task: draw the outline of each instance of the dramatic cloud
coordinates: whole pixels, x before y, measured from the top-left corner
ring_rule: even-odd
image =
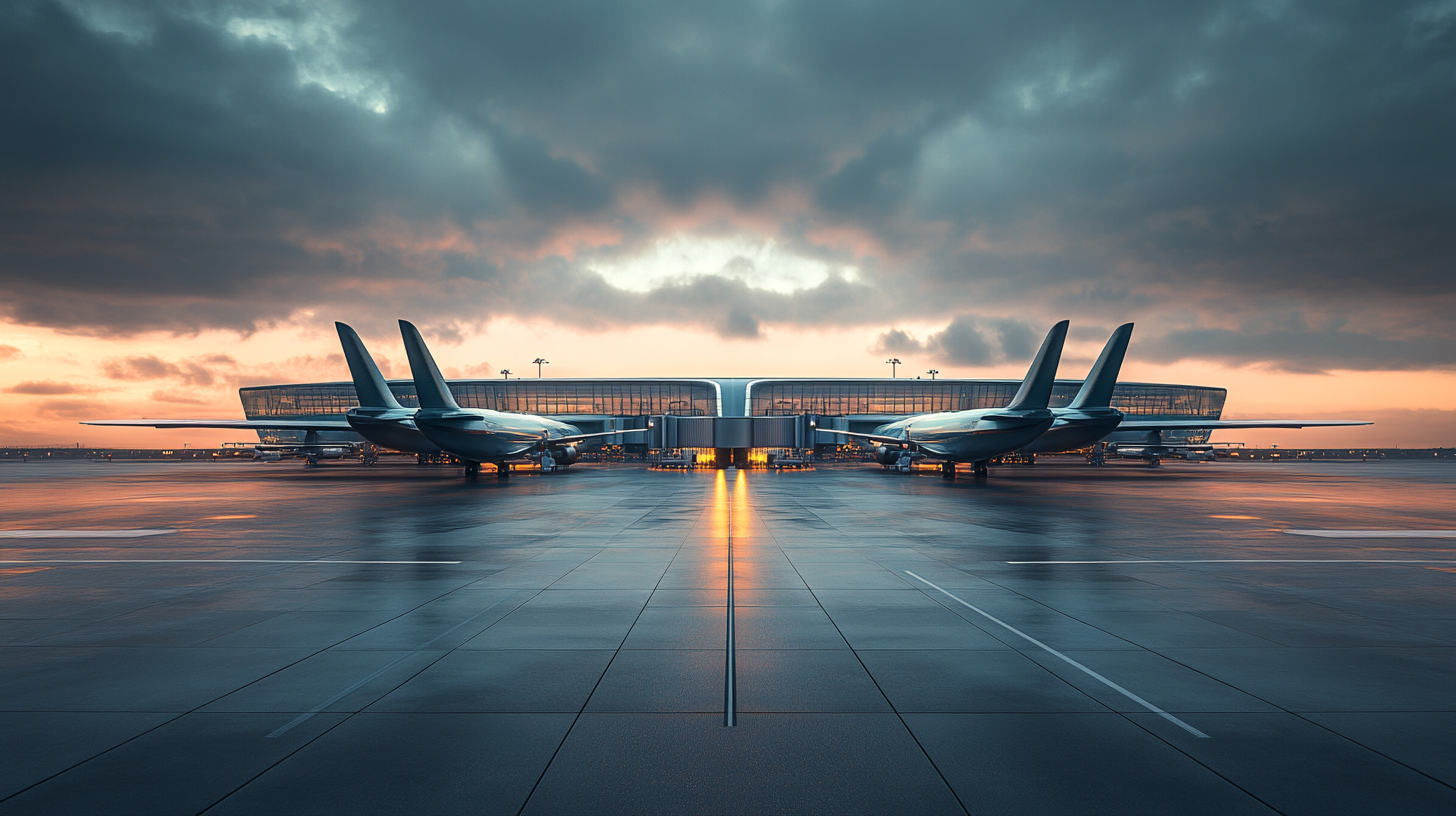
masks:
[[[17,347],[5,344],[0,344],[0,362],[13,359],[18,359],[24,356],[22,350]]]
[[[29,395],[57,395],[82,393],[86,390],[72,383],[55,381],[26,381],[11,387],[3,389],[6,393]]]
[[[933,333],[923,342],[917,340],[911,335],[899,329],[893,329],[881,335],[876,345],[877,350],[884,353],[929,353],[936,362],[969,366],[981,366],[1010,361],[1028,360],[1034,355],[1041,339],[1036,331],[1023,322],[1006,319],[991,319],[970,315],[957,315],[943,331]]]
[[[222,377],[215,372],[218,367],[236,369],[236,361],[226,355],[218,354],[183,360],[176,363],[164,361],[154,355],[138,356],[106,360],[100,366],[105,377],[116,380],[137,381],[164,379],[174,379],[185,385],[201,387],[211,386]]]
[[[1456,8],[1449,3],[1212,2],[1037,5],[942,3],[735,4],[151,3],[22,0],[0,8],[0,89],[7,102],[0,149],[0,314],[17,322],[91,334],[228,328],[245,333],[283,321],[427,316],[432,339],[457,340],[489,318],[508,315],[601,329],[644,323],[707,327],[722,337],[752,342],[782,328],[948,322],[923,343],[888,332],[881,346],[930,349],[940,360],[968,365],[1030,357],[1045,326],[1063,317],[1103,326],[1134,319],[1169,342],[1160,354],[1292,368],[1449,366],[1456,321]],[[105,369],[108,378],[220,383],[217,364],[132,360]],[[1349,326],[1329,331],[1323,321],[1247,339],[1242,331],[1293,310],[1350,315]]]

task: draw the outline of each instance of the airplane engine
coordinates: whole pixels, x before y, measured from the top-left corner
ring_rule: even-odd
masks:
[[[568,445],[552,449],[551,453],[553,458],[558,466],[564,466],[572,464],[576,462],[580,459],[580,453],[575,445]]]
[[[904,452],[902,448],[894,447],[882,446],[875,448],[875,457],[877,462],[882,465],[888,466],[897,464]]]
[[[280,453],[276,451],[260,451],[256,450],[252,453],[255,460],[268,461],[280,461],[282,457]]]

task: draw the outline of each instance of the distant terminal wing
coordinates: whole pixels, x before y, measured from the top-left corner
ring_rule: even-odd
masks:
[[[190,419],[150,419],[100,420],[84,421],[79,424],[98,426],[146,427],[159,428],[214,428],[244,430],[260,430],[347,431],[353,430],[341,416],[340,421],[299,421],[276,419],[246,420]]]
[[[1312,427],[1329,427],[1371,425],[1373,421],[1354,420],[1251,419],[1247,420],[1211,420],[1207,419],[1169,420],[1137,420],[1125,419],[1114,430],[1119,431],[1153,431],[1282,428],[1290,429]]]

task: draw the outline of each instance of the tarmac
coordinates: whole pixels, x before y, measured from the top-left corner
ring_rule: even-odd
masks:
[[[0,464],[0,814],[57,813],[558,813],[1453,814],[1456,803],[1456,468],[1437,463],[1170,463],[1161,468],[1060,464],[994,468],[988,480],[893,474],[865,465],[796,472],[738,471],[654,472],[632,465],[576,467],[564,474],[466,480],[457,467],[58,462]]]

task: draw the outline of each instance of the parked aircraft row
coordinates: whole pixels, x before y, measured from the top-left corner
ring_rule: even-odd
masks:
[[[357,333],[345,323],[335,323],[360,403],[344,415],[349,427],[371,443],[384,448],[426,456],[448,454],[464,461],[467,475],[478,475],[482,463],[492,463],[501,477],[509,477],[511,461],[527,456],[538,460],[545,473],[571,465],[580,458],[579,446],[585,442],[619,434],[644,433],[650,429],[622,430],[588,434],[570,424],[535,415],[463,408],[456,402],[416,326],[401,319],[400,328],[420,404],[418,409],[405,408],[397,401]],[[317,432],[340,430],[338,421],[268,419],[262,420],[92,420],[81,424],[173,428],[222,428],[306,431],[303,444],[260,444],[256,449],[266,458],[300,454],[312,465],[325,458],[341,458],[352,445],[319,442]]]
[[[1372,424],[1357,420],[1144,420],[1130,419],[1110,404],[1134,325],[1125,323],[1114,331],[1074,398],[1065,408],[1048,408],[1069,323],[1063,320],[1050,329],[1012,401],[1006,407],[920,414],[882,425],[867,435],[834,429],[819,429],[819,433],[851,436],[875,447],[877,460],[886,467],[908,473],[917,454],[940,460],[944,477],[954,478],[956,463],[971,463],[977,476],[985,476],[989,460],[1008,454],[1062,453],[1081,449],[1113,438],[1125,457],[1146,459],[1154,467],[1165,454],[1190,458],[1212,458],[1211,445],[1164,445],[1160,436],[1164,431],[1245,428],[1292,428]]]
[[[1123,454],[1146,459],[1155,466],[1163,455],[1212,456],[1209,445],[1163,445],[1163,431],[1230,428],[1284,428],[1371,424],[1354,420],[1135,420],[1110,405],[1134,326],[1130,322],[1115,330],[1073,400],[1065,408],[1048,408],[1069,323],[1063,320],[1050,329],[1013,399],[1006,407],[920,414],[882,425],[869,434],[818,428],[819,433],[850,437],[875,450],[877,460],[887,468],[908,473],[916,457],[940,460],[944,477],[954,478],[957,463],[971,463],[977,476],[985,476],[990,459],[1013,453],[1055,453],[1079,450],[1111,438],[1121,444]],[[570,424],[542,416],[463,408],[456,402],[416,326],[401,319],[400,327],[420,407],[407,409],[397,401],[357,333],[345,323],[335,323],[360,403],[344,416],[349,427],[375,446],[425,456],[449,454],[464,462],[468,476],[478,474],[481,463],[492,463],[501,477],[509,476],[511,462],[526,456],[538,460],[546,473],[578,461],[580,445],[623,433],[646,433],[648,428],[588,434]],[[270,419],[248,420],[178,420],[96,420],[81,424],[170,428],[224,428],[305,431],[304,443],[260,444],[255,448],[263,459],[298,454],[312,465],[322,458],[341,458],[357,448],[351,443],[321,443],[317,432],[340,430],[338,421]]]

